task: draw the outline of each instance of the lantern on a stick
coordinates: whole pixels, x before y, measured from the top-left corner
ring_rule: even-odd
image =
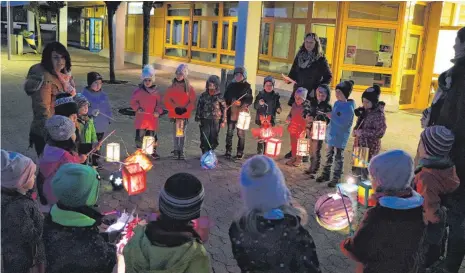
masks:
[[[367,168],[368,166],[369,148],[367,147],[354,147],[354,150],[352,155],[353,161],[353,165],[354,167],[363,168]]]
[[[109,180],[111,184],[114,191],[116,191],[120,190],[124,187],[123,184],[123,177],[122,170],[118,170],[118,171],[111,173],[109,177]]]
[[[151,155],[154,153],[154,149],[156,144],[155,141],[155,137],[151,136],[144,136],[143,139],[142,147],[142,151],[146,154]]]
[[[176,137],[184,137],[185,132],[184,131],[184,126],[185,120],[183,119],[177,119],[175,120],[176,130]]]
[[[317,140],[325,140],[326,132],[326,122],[324,121],[313,121],[312,128],[312,139]]]
[[[106,158],[107,162],[119,162],[120,160],[120,144],[118,143],[108,143],[106,146]]]
[[[209,150],[211,151],[208,151],[201,156],[201,161],[200,159],[201,167],[204,169],[213,169],[217,167],[218,161],[217,157],[213,150]]]
[[[317,222],[324,228],[333,231],[340,231],[348,228],[354,216],[354,212],[352,208],[350,198],[344,194],[338,193],[334,193],[332,194],[327,194],[320,197],[317,201],[315,205],[315,213]]]
[[[310,139],[308,139],[304,137],[300,138],[299,137],[297,144],[297,156],[307,156],[309,155],[310,145]]]
[[[248,130],[250,126],[251,117],[250,113],[243,111],[239,113],[239,117],[238,118],[236,127],[239,129],[244,130]]]
[[[125,188],[129,195],[133,195],[141,193],[146,190],[146,171],[137,163],[131,163],[133,164],[128,164],[124,166],[122,171],[123,175],[123,184]]]
[[[282,142],[280,139],[274,138],[269,138],[271,139],[267,139],[265,143],[266,144],[265,149],[265,155],[271,157],[275,157],[279,156],[282,144]]]
[[[150,159],[145,155],[141,149],[137,149],[139,150],[136,150],[134,154],[133,154],[127,158],[126,157],[125,163],[130,164],[135,163],[139,164],[141,168],[145,171],[149,171],[153,166],[153,165]]]
[[[361,182],[358,184],[358,203],[362,205],[366,208],[368,207],[372,207],[376,205],[376,200],[370,198],[371,196],[374,192],[372,188],[372,184],[370,180],[366,180]]]

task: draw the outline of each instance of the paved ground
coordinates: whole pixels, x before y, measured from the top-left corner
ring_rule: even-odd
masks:
[[[242,209],[238,181],[238,176],[241,163],[232,162],[220,157],[220,163],[217,169],[208,171],[202,170],[199,165],[199,129],[194,122],[188,125],[187,161],[172,161],[169,156],[172,149],[171,126],[166,117],[160,121],[159,144],[159,152],[162,157],[161,161],[156,161],[148,176],[148,190],[143,194],[130,198],[123,192],[112,192],[109,184],[103,182],[100,205],[103,211],[126,208],[131,209],[136,206],[140,215],[156,210],[158,192],[168,177],[179,171],[185,171],[198,176],[205,185],[206,193],[203,214],[209,216],[215,223],[206,246],[210,254],[214,272],[240,272],[232,256],[228,234],[229,224]],[[22,82],[29,67],[39,61],[39,56],[15,56],[12,61],[7,61],[7,56],[3,50],[1,57],[2,64],[1,69],[1,123],[2,148],[17,151],[36,159],[34,151],[28,148],[28,133],[32,115],[29,98],[22,89]],[[277,160],[282,168],[294,198],[304,206],[309,213],[309,226],[317,245],[319,258],[324,272],[339,273],[351,268],[349,272],[353,272],[353,263],[344,257],[339,250],[339,243],[346,235],[324,230],[314,220],[313,212],[315,200],[323,194],[333,191],[308,179],[303,173],[303,168],[291,168],[284,165],[285,160],[281,158]],[[140,67],[135,65],[127,64],[124,70],[117,71],[117,79],[128,80],[129,84],[119,85],[107,85],[103,87],[109,95],[116,120],[111,127],[116,130],[117,137],[109,138],[113,141],[125,142],[131,154],[134,150],[134,132],[132,118],[121,115],[116,111],[120,108],[129,106],[129,98],[135,86],[139,81]],[[383,150],[398,148],[403,149],[414,155],[420,131],[419,115],[400,113],[387,113],[388,130],[383,140]],[[108,74],[108,60],[97,55],[70,48],[73,64],[72,70],[79,90],[86,85],[86,73],[90,71],[98,71],[106,78]],[[173,77],[162,71],[157,71],[157,82],[164,91]],[[255,142],[248,131],[247,138],[246,151],[248,155],[253,155],[256,150]],[[190,79],[196,90],[201,93],[205,85],[204,80]],[[221,133],[218,155],[224,153],[225,129]],[[346,151],[346,168],[350,167],[350,154]],[[287,134],[283,139],[285,148],[290,146]],[[281,122],[285,119],[286,114],[281,114]],[[110,171],[118,166],[107,166]],[[290,110],[286,107],[284,113]],[[347,146],[352,148],[352,142]],[[287,104],[283,98],[283,105]]]

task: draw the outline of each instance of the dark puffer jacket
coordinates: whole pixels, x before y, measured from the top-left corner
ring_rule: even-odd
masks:
[[[260,119],[260,115],[270,115],[271,117],[271,123],[273,127],[275,124],[275,118],[277,113],[277,109],[281,109],[280,99],[280,95],[276,92],[274,91],[270,92],[262,91],[257,94],[257,95],[254,102],[254,107],[257,111],[256,117],[255,121],[257,125],[261,125]],[[260,105],[259,102],[262,98],[263,99],[267,105]]]
[[[227,116],[228,120],[236,121],[238,119],[239,113],[242,109],[246,108],[253,103],[253,99],[251,86],[248,82],[244,81],[242,82],[233,82],[229,84],[225,92],[224,96],[227,106],[231,106],[227,112]],[[240,106],[232,105],[235,101],[239,99],[240,97],[241,104]],[[243,97],[241,96],[246,95]]]
[[[203,92],[200,96],[197,103],[197,108],[195,118],[196,121],[199,121],[203,119],[214,120],[219,120],[222,122],[226,122],[226,110],[227,106],[225,100],[218,89],[214,95],[210,95],[208,91]]]
[[[318,102],[316,99],[312,101],[311,102],[310,111],[308,114],[312,117],[317,121],[326,121],[327,125],[330,121],[330,119],[325,115],[323,115],[317,112],[327,113],[331,113],[332,111],[332,107],[330,103],[330,98],[331,100],[330,92],[327,96],[326,100],[322,102]]]
[[[380,102],[374,109],[366,110],[362,107],[355,110],[355,115],[358,117],[355,129],[361,130],[361,136],[357,137],[354,142],[354,147],[369,147],[369,160],[374,156],[378,154],[381,148],[381,139],[384,135],[387,128],[385,115],[384,110],[385,102]]]

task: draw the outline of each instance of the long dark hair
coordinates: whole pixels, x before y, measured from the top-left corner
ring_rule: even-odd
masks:
[[[305,36],[304,41],[301,46],[299,50],[299,52],[306,50],[305,45],[305,41],[308,37],[312,37],[313,38],[315,42],[315,46],[313,50],[313,53],[318,56],[319,55],[324,55],[323,52],[322,45],[321,47],[321,42],[317,34],[315,33],[307,33]]]
[[[45,48],[42,53],[41,65],[42,65],[45,70],[52,74],[56,74],[53,68],[52,57],[52,52],[54,51],[64,57],[66,62],[65,67],[61,72],[64,73],[71,71],[71,60],[70,55],[66,48],[61,43],[54,41],[56,42],[49,43]]]

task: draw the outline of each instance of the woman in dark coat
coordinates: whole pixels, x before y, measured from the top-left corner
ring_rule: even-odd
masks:
[[[309,91],[306,99],[311,102],[316,99],[315,95],[315,91],[320,84],[330,84],[332,78],[332,74],[327,60],[322,49],[320,40],[316,33],[308,33],[305,37],[305,39],[296,56],[288,76],[296,82],[293,88],[293,92],[287,104],[291,107],[295,100],[294,95],[297,88],[302,87],[306,88]],[[291,151],[286,155],[286,159],[291,157]],[[308,157],[304,158],[304,162],[308,162]]]

